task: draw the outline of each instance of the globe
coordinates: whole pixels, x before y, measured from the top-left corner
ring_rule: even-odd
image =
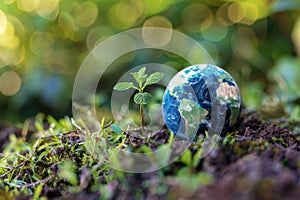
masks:
[[[190,140],[195,140],[196,136],[207,133],[208,130],[214,133],[223,135],[238,122],[241,109],[241,98],[239,89],[233,77],[229,73],[217,66],[209,64],[196,64],[183,69],[174,76],[169,83],[165,91],[162,102],[162,108],[164,120],[167,128],[177,136]]]

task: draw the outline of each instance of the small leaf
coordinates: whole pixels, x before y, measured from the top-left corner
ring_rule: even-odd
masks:
[[[34,192],[33,199],[39,199],[42,192],[43,186],[43,184],[41,183],[35,188]]]
[[[78,182],[75,165],[73,161],[71,160],[64,160],[59,167],[58,177],[61,179],[68,181],[71,185],[75,186],[79,183]]]
[[[121,128],[117,125],[115,124],[111,124],[110,126],[110,130],[115,133],[120,134],[123,132]]]
[[[144,87],[148,85],[155,84],[159,82],[159,81],[163,79],[164,75],[165,74],[160,72],[156,72],[151,74],[150,74],[148,78],[146,80]]]
[[[180,161],[188,166],[190,166],[192,161],[192,154],[190,150],[188,148],[187,151],[185,151],[183,155],[182,155],[180,160],[182,160]]]
[[[140,70],[138,72],[139,77],[141,77],[145,75],[146,67],[144,67],[140,68]]]
[[[137,72],[132,72],[131,74],[134,78],[140,87],[141,87],[143,83],[146,79],[147,78],[147,74],[145,74],[146,68],[147,67],[143,67]]]
[[[136,88],[132,82],[120,82],[118,83],[114,86],[115,91],[116,90],[118,90],[122,91],[127,90],[131,88],[136,89]]]
[[[193,164],[193,167],[196,168],[200,162],[203,154],[203,150],[204,152],[203,148],[199,148],[193,157],[193,162],[192,160]]]
[[[140,104],[144,105],[150,102],[151,96],[152,95],[146,92],[142,93],[137,93],[134,97],[134,101],[136,104]]]
[[[162,144],[164,145],[160,145],[157,150],[156,149],[154,156],[155,154],[156,162],[157,162],[158,166],[165,166],[169,163],[172,152],[172,146],[171,148],[170,144]]]

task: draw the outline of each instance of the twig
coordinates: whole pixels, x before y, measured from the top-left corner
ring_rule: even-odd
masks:
[[[45,179],[40,180],[35,182],[23,185],[20,185],[12,183],[5,183],[11,186],[18,187],[16,188],[30,187],[34,187],[40,184],[44,184],[46,183],[54,177],[55,176],[51,176]]]
[[[11,167],[8,171],[1,175],[0,174],[0,179],[4,178],[5,176],[15,169],[20,167],[24,166],[25,162],[23,162],[21,163],[16,166]]]

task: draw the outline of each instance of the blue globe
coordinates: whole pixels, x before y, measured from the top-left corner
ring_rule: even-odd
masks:
[[[179,72],[172,78],[167,87],[164,94],[162,105],[163,114],[166,126],[171,131],[177,136],[190,140],[194,140],[197,135],[202,133],[204,134],[206,130],[210,129],[216,133],[225,134],[228,129],[235,125],[239,119],[241,108],[241,98],[239,89],[233,77],[226,71],[216,66],[208,64],[200,64],[187,67]]]

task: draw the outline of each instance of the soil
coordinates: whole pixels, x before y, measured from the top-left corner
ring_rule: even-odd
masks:
[[[221,140],[219,145],[212,150],[207,156],[203,158],[193,170],[194,173],[203,172],[211,174],[214,180],[211,184],[205,185],[192,191],[187,189],[189,186],[183,188],[181,183],[177,181],[176,176],[178,172],[184,165],[179,162],[175,162],[161,171],[139,174],[125,173],[123,180],[113,180],[107,184],[107,189],[113,193],[110,199],[164,199],[167,197],[173,197],[177,199],[272,199],[299,199],[300,195],[300,132],[292,132],[289,128],[280,126],[285,123],[264,122],[260,117],[260,114],[256,112],[251,112],[244,110],[241,116],[240,122],[234,131],[230,135],[230,141]],[[151,134],[150,140],[145,141],[137,132],[129,132],[126,144],[137,147],[143,144],[148,145],[154,150],[158,145],[168,142],[169,137],[166,128],[164,128]],[[90,193],[88,187],[80,193],[62,197],[60,191],[45,188],[44,195],[51,199],[55,198],[68,199],[97,199],[101,196],[101,192]],[[2,147],[7,140],[10,132],[16,132],[20,135],[20,130],[14,128],[0,127],[0,147]],[[26,199],[26,196],[20,196],[19,199]]]

